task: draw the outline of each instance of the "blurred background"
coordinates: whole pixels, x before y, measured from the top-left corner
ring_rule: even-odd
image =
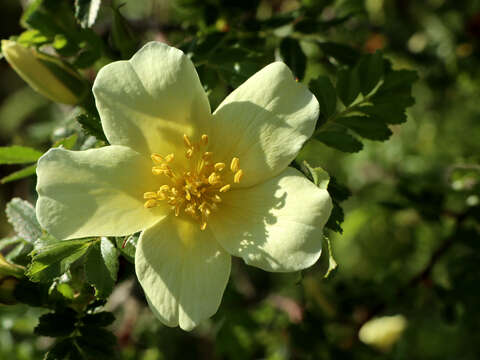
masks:
[[[356,153],[345,153],[314,140],[305,146],[298,158],[320,166],[351,190],[352,195],[342,204],[345,214],[342,234],[330,231],[328,235],[338,268],[324,278],[328,262],[327,250],[315,266],[301,273],[287,274],[269,274],[234,260],[231,277],[218,314],[191,333],[164,327],[152,315],[134,278],[132,265],[123,259],[120,264],[119,281],[106,306],[117,317],[111,328],[117,337],[120,358],[149,360],[176,359],[480,359],[480,353],[480,210],[480,1],[406,0],[319,1],[319,17],[325,21],[345,15],[345,20],[310,32],[304,31],[300,43],[307,62],[304,83],[332,70],[309,41],[315,38],[347,45],[345,56],[382,50],[396,68],[416,70],[419,77],[413,88],[414,105],[408,111],[408,122],[391,126],[393,134],[387,142],[364,141],[364,149]],[[259,50],[262,61],[267,63],[278,56],[278,39],[291,30],[280,24],[273,29],[261,27],[271,19],[278,21],[303,6],[315,8],[317,0],[170,0],[126,0],[120,10],[115,10],[121,3],[103,2],[93,30],[111,49],[81,72],[92,81],[98,68],[113,59],[127,58],[148,40],[159,40],[186,49],[192,40],[212,33],[234,34],[235,39]],[[55,141],[76,131],[69,106],[55,103],[34,92],[10,67],[5,60],[0,60],[0,145],[26,145],[45,152]],[[38,319],[46,310],[19,305],[0,306],[0,359],[41,359],[54,340],[32,334]],[[232,80],[224,81],[228,74],[199,58],[194,61],[214,108],[232,88]],[[5,39],[21,33],[20,19],[28,1],[2,0],[0,7],[0,38]],[[0,209],[14,196],[35,202],[35,177],[0,185]],[[113,24],[120,21],[135,35],[122,49],[113,38]],[[13,235],[3,210],[0,214],[0,238]],[[20,169],[18,165],[0,165],[0,179]],[[10,258],[27,255],[19,249]]]

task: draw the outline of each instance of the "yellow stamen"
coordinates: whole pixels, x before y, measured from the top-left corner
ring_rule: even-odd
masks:
[[[228,184],[224,186],[219,189],[219,192],[223,193],[228,191],[229,189],[230,191],[231,186],[232,185]]]
[[[157,206],[157,204],[156,200],[153,199],[149,199],[151,200],[148,200],[144,203],[144,207],[147,208],[151,208]]]
[[[188,148],[192,148],[193,147],[190,139],[186,134],[183,135],[183,139],[185,143],[185,144]]]
[[[230,168],[233,173],[236,173],[239,169],[239,158],[235,157],[231,160]]]
[[[225,163],[216,163],[214,166],[215,170],[219,172],[223,171],[225,167]]]
[[[154,153],[152,155],[151,153],[151,158],[154,163],[156,164],[160,164],[164,162],[164,158],[161,155]]]
[[[234,183],[240,183],[240,181],[243,176],[243,170],[240,169],[235,173],[234,178]]]
[[[169,179],[167,184],[163,183],[156,191],[151,191],[143,193],[145,209],[161,205],[160,201],[165,201],[171,208],[176,216],[188,216],[199,222],[200,230],[206,230],[208,218],[221,208],[222,198],[218,195],[229,191],[233,185],[240,182],[244,174],[240,166],[238,157],[233,157],[230,162],[230,172],[224,171],[227,166],[225,162],[215,162],[215,155],[210,151],[206,151],[209,143],[208,135],[204,134],[194,142],[190,137],[184,134],[183,139],[185,150],[186,164],[178,165],[175,160],[175,154],[162,155],[155,153],[151,155],[153,163],[152,171],[153,175],[163,175],[167,178],[160,178],[161,183]]]
[[[157,197],[157,193],[155,192],[145,192],[143,196],[145,200],[146,199],[156,199]]]

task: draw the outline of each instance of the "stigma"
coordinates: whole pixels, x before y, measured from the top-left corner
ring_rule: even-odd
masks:
[[[240,161],[239,157],[234,157],[228,162],[215,162],[213,153],[208,150],[209,137],[204,133],[197,142],[192,141],[185,133],[182,138],[185,149],[183,156],[187,159],[187,168],[180,170],[175,164],[176,155],[172,153],[165,155],[154,153],[150,156],[154,165],[152,169],[152,175],[163,177],[162,184],[158,189],[144,193],[144,208],[152,208],[158,206],[165,202],[170,206],[176,217],[184,213],[199,223],[201,230],[206,230],[208,219],[213,212],[217,211],[222,201],[221,195],[231,189],[232,185],[240,183],[244,173],[240,166]]]

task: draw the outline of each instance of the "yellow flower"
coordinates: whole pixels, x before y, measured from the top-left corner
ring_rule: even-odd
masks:
[[[57,102],[74,105],[79,103],[83,99],[87,92],[87,88],[86,81],[73,69],[66,64],[55,58],[19,44],[14,41],[8,40],[1,40],[2,51],[7,61],[12,67],[35,91],[52,100]]]
[[[37,215],[41,224],[57,238],[67,239],[91,236],[122,236],[142,231],[137,247],[135,260],[136,272],[153,312],[164,324],[189,330],[217,311],[230,273],[230,254],[243,258],[246,263],[268,271],[295,271],[311,266],[320,257],[323,227],[329,216],[332,205],[328,193],[316,187],[296,170],[288,166],[313,131],[319,110],[318,102],[306,87],[296,82],[287,66],[279,61],[269,65],[254,75],[227,97],[213,114],[192,62],[180,51],[161,43],[153,42],[146,45],[129,60],[112,63],[100,70],[93,88],[104,131],[111,146],[79,152],[51,148],[38,162]]]

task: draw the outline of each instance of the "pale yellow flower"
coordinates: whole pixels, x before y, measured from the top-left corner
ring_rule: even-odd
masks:
[[[98,74],[93,89],[105,134],[111,146],[85,151],[50,150],[39,160],[37,216],[41,224],[57,238],[67,239],[91,236],[122,236],[142,231],[137,247],[135,260],[136,272],[153,312],[164,324],[189,330],[217,311],[230,273],[230,255],[242,257],[246,263],[268,271],[296,271],[310,266],[316,262],[321,252],[323,228],[332,208],[329,193],[316,187],[296,170],[288,166],[313,131],[319,110],[318,102],[305,86],[296,82],[287,66],[279,62],[271,64],[254,75],[227,97],[213,114],[192,62],[180,51],[161,43],[152,42],[146,45],[128,61],[120,61],[105,66]]]

